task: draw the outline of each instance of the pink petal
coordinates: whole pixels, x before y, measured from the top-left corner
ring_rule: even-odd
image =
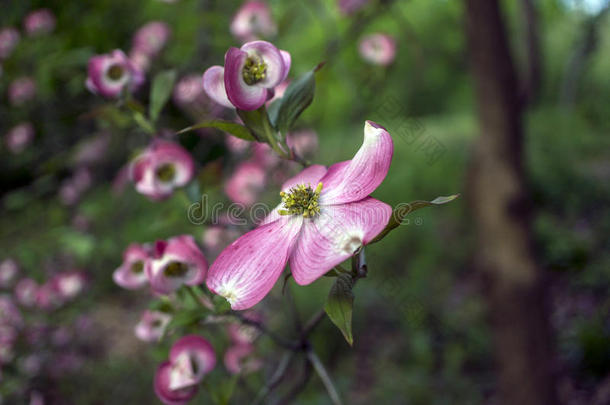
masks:
[[[207,95],[215,102],[225,107],[234,108],[233,104],[229,101],[225,87],[224,76],[224,68],[220,66],[212,66],[205,71],[203,77],[203,87]]]
[[[356,250],[365,245],[384,229],[392,213],[392,209],[389,205],[369,197],[359,201],[345,204],[321,207],[321,212],[318,217],[305,221],[300,237],[290,258],[290,267],[295,281],[302,286],[311,283],[334,267],[353,255]]]
[[[325,175],[327,171],[326,167],[322,165],[311,165],[303,170],[299,173],[293,177],[284,182],[282,186],[282,191],[287,191],[291,188],[297,185],[302,184],[307,185],[307,184],[311,185],[314,190],[320,181]]]
[[[237,310],[249,309],[263,299],[272,288],[282,272],[289,257],[294,243],[303,223],[302,217],[285,217],[273,222],[259,227],[245,234],[230,245],[223,251],[212,265],[208,273],[207,284],[208,288],[215,293],[224,297],[230,302],[232,309]]]
[[[166,361],[161,364],[157,370],[154,380],[154,390],[159,399],[166,405],[181,405],[185,404],[196,395],[198,389],[198,385],[180,390],[170,390],[169,388],[170,376],[172,365],[169,361]]]
[[[216,357],[215,352],[211,344],[205,339],[196,335],[188,335],[181,338],[174,343],[170,351],[169,358],[170,362],[174,363],[181,355],[187,354],[191,359],[197,363],[197,377],[199,380],[214,369],[216,362]]]
[[[288,51],[282,50],[280,50],[281,55],[284,63],[284,71],[283,76],[280,82],[284,82],[288,75],[291,67],[291,55]]]
[[[227,52],[225,56],[225,70],[224,79],[226,91],[228,98],[236,108],[244,110],[255,110],[262,106],[267,99],[268,92],[267,89],[256,85],[248,85],[243,78],[243,70],[248,54],[242,50],[232,47]]]
[[[393,154],[393,143],[390,134],[382,127],[371,121],[366,121],[364,129],[364,143],[351,161],[339,163],[330,167],[326,175],[320,180],[323,184],[319,205],[341,204],[360,200],[373,192],[381,183],[387,174]]]

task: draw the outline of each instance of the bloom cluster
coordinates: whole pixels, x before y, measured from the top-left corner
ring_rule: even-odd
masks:
[[[0,340],[0,375],[3,380],[15,378],[26,381],[44,376],[51,378],[75,371],[83,362],[82,346],[87,335],[85,331],[89,326],[89,321],[84,315],[73,322],[54,323],[51,319],[57,320],[64,317],[62,310],[82,293],[88,280],[82,271],[69,271],[56,273],[41,285],[35,280],[23,275],[19,266],[13,259],[5,259],[0,264]],[[20,389],[28,388],[22,385]]]

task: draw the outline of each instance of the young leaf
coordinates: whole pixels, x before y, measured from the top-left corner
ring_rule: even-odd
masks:
[[[295,81],[290,84],[286,90],[282,98],[276,102],[281,102],[277,108],[277,113],[273,111],[272,123],[284,137],[292,127],[297,119],[306,108],[310,105],[313,100],[315,89],[315,69],[308,72]]]
[[[388,223],[382,232],[373,239],[369,244],[378,242],[386,236],[389,232],[398,227],[409,213],[424,207],[441,205],[452,201],[459,197],[459,193],[454,195],[438,197],[431,201],[424,201],[420,200],[407,203],[403,203],[396,206],[391,217],[390,218]]]
[[[173,70],[169,70],[158,73],[154,78],[152,83],[150,96],[149,115],[151,121],[155,122],[157,119],[163,107],[168,100],[171,94],[176,77],[176,72]]]
[[[339,274],[331,289],[324,308],[331,321],[338,327],[349,344],[353,346],[352,323],[352,312],[354,297],[352,290],[353,282],[351,275],[347,274]]]
[[[180,134],[199,129],[204,128],[215,128],[227,132],[236,137],[249,141],[254,141],[256,140],[251,134],[249,130],[244,126],[240,124],[234,122],[222,120],[207,120],[183,129],[177,132],[177,134]]]
[[[265,106],[264,106],[256,110],[248,111],[237,109],[236,111],[238,115],[242,120],[251,133],[254,138],[259,141],[268,139],[268,133],[273,132]]]

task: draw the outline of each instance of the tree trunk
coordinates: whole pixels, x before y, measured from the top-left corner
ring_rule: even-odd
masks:
[[[553,373],[551,342],[546,299],[546,290],[541,271],[534,257],[531,242],[530,221],[531,215],[523,173],[522,155],[523,147],[522,108],[519,86],[497,0],[465,0],[467,31],[471,66],[475,85],[481,135],[476,143],[469,178],[469,194],[478,241],[476,256],[477,267],[485,276],[490,321],[493,334],[498,372],[498,392],[501,405],[551,405],[556,403]]]

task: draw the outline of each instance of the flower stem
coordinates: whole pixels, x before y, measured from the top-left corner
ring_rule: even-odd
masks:
[[[326,369],[317,355],[312,349],[307,352],[307,358],[311,363],[314,369],[319,376],[323,383],[328,393],[331,400],[334,405],[341,405],[343,404],[329,374]]]

